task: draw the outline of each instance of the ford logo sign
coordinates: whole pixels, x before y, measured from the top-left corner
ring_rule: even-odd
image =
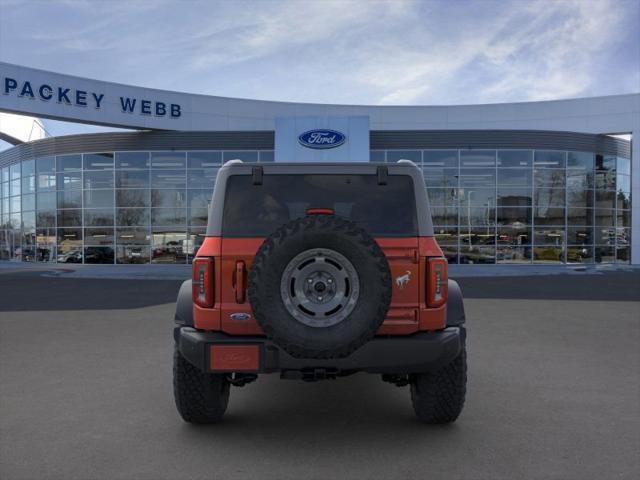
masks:
[[[298,136],[299,143],[307,148],[318,149],[328,149],[337,147],[345,143],[346,139],[345,135],[337,131],[328,129],[313,129],[305,132]]]

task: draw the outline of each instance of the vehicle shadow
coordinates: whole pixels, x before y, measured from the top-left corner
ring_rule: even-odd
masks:
[[[49,311],[72,310],[113,310],[138,308],[175,302],[182,280],[143,280],[64,278],[43,277],[39,273],[21,273],[0,275],[0,311]]]
[[[638,272],[608,272],[604,274],[566,274],[521,276],[467,277],[454,278],[461,286],[464,298],[494,299],[569,300],[614,301],[640,301],[640,271]]]
[[[258,384],[246,386],[247,391],[233,390],[229,411],[221,424],[205,426],[184,425],[177,432],[181,442],[210,449],[213,443],[224,440],[225,448],[245,450],[256,442],[260,442],[261,456],[308,458],[313,452],[324,455],[348,448],[354,453],[386,450],[387,454],[397,449],[409,448],[413,441],[418,441],[423,447],[431,441],[438,442],[460,435],[464,429],[463,422],[446,425],[425,425],[415,418],[411,405],[409,388],[399,388],[382,382],[378,376],[359,374],[344,379],[312,383],[283,381],[276,378],[260,379]]]

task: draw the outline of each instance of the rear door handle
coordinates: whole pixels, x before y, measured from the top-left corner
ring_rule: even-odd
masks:
[[[237,303],[241,304],[245,302],[245,293],[246,289],[245,278],[245,262],[240,260],[236,262],[235,279],[235,298]]]

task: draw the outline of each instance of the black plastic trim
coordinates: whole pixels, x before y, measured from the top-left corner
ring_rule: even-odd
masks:
[[[447,327],[463,325],[466,321],[463,299],[461,288],[456,281],[449,279],[448,282],[447,315]]]
[[[176,306],[176,310],[174,319],[177,324],[184,326],[194,326],[193,315],[192,284],[192,280],[185,280],[182,284],[179,290]]]
[[[286,371],[324,370],[338,372],[350,372],[361,371],[370,373],[403,374],[424,372],[438,369],[452,361],[459,353],[466,336],[464,327],[451,327],[435,332],[422,332],[407,336],[399,336],[377,337],[364,345],[347,357],[336,359],[317,359],[295,358],[265,337],[245,336],[232,336],[217,332],[205,332],[189,327],[177,326],[174,331],[174,338],[178,344],[181,354],[191,363],[204,372],[209,372],[209,347],[214,344],[224,344],[259,345],[261,349],[261,361],[259,373],[270,373]]]

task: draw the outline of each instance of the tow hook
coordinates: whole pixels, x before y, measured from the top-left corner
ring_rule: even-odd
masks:
[[[227,375],[227,380],[233,385],[237,387],[242,387],[249,383],[253,382],[258,378],[257,374],[243,373],[237,373],[235,372]]]

